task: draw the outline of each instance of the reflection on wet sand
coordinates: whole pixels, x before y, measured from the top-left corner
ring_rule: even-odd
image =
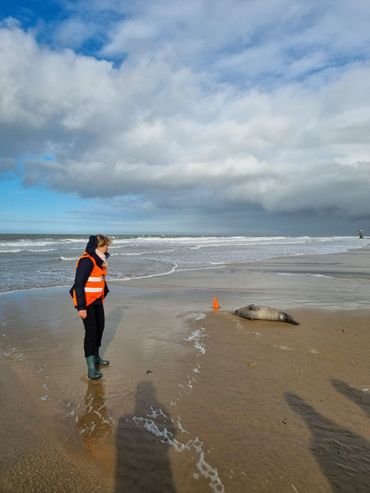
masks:
[[[116,493],[128,492],[133,493],[175,493],[169,458],[169,443],[164,443],[160,436],[156,435],[155,430],[159,428],[162,430],[167,429],[169,433],[176,434],[168,411],[157,401],[154,386],[149,382],[142,382],[137,385],[135,411],[134,415],[127,415],[120,418],[117,431]],[[152,433],[144,426],[143,422],[150,425],[151,421],[150,417],[155,417],[155,426]]]
[[[105,469],[109,471],[112,470],[113,457],[113,453],[111,445],[107,439],[112,433],[112,424],[107,414],[107,410],[104,396],[105,394],[103,382],[89,381],[84,400],[84,408],[81,414],[77,417],[76,429],[81,435],[84,444],[89,453],[94,456]]]
[[[329,420],[313,408],[302,399],[295,394],[287,393],[286,399],[290,407],[298,414],[303,417],[312,434],[311,450],[318,464],[330,483],[334,493],[355,491],[361,493],[369,492],[370,462],[370,442],[364,438],[341,426]]]

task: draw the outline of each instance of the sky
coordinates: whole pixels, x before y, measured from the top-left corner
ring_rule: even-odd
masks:
[[[360,228],[370,231],[370,3],[365,0],[186,0],[13,0],[0,3],[0,233],[124,233],[295,235],[353,235]]]

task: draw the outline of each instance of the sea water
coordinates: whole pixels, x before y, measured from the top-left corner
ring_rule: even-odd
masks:
[[[356,248],[360,248],[370,243],[370,239],[359,240],[355,237],[344,236],[318,237],[303,236],[298,237],[206,236],[134,236],[114,235],[110,249],[111,256],[109,262],[109,280],[125,280],[168,275],[180,271],[214,268],[229,263],[241,263],[283,256],[293,256],[309,254],[323,254],[344,252]],[[77,260],[84,250],[88,237],[83,235],[4,235],[0,236],[0,254],[1,276],[0,293],[54,286],[68,286],[72,284]]]

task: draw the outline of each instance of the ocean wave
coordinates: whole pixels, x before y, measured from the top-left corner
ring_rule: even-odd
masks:
[[[12,253],[29,252],[33,253],[44,252],[54,251],[57,249],[53,248],[41,248],[37,249],[27,248],[15,248],[17,249],[12,249],[0,250],[0,253],[6,253],[8,254]]]
[[[180,272],[223,269],[225,265],[247,264],[279,257],[296,257],[304,255],[315,255],[345,252],[352,249],[368,248],[370,238],[359,240],[355,237],[311,237],[307,236],[291,237],[251,237],[234,236],[230,237],[189,237],[158,237],[132,238],[121,239],[126,243],[118,245],[113,251],[111,259],[109,281],[123,281],[147,279],[171,275]],[[11,286],[17,289],[29,283],[34,285],[58,283],[73,274],[75,263],[83,251],[80,243],[87,240],[78,238],[36,238],[32,241],[28,236],[23,238],[0,235],[0,256],[3,262],[8,262],[6,277],[8,281],[3,280],[3,290]],[[33,269],[32,279],[25,281],[23,269],[24,265],[34,266],[37,262],[40,272]],[[318,268],[317,272],[295,273],[299,275],[330,278],[333,272],[328,272],[329,276]],[[287,274],[281,272],[280,275],[292,275],[286,267]],[[13,262],[22,256],[22,263]],[[3,241],[6,237],[10,241]],[[285,267],[278,269],[284,271]]]
[[[34,252],[38,253],[39,252],[45,252],[54,251],[57,249],[53,248],[48,248],[44,249],[40,248],[42,249],[27,249],[22,251]]]
[[[164,250],[156,250],[140,252],[129,252],[115,253],[111,253],[111,256],[136,256],[149,255],[153,256],[157,254],[168,253],[176,251],[176,249],[168,249]]]
[[[87,243],[88,239],[87,237],[83,238],[65,238],[58,240],[58,242],[69,243]]]
[[[82,239],[66,238],[54,239],[56,238],[44,238],[42,239],[36,239],[0,240],[0,247],[5,248],[25,248],[32,247],[30,248],[38,247],[53,246],[62,244],[81,243],[86,244],[87,240],[86,238]]]
[[[58,243],[58,242],[51,240],[40,241],[38,240],[19,240],[15,241],[0,241],[0,247],[8,247],[12,248],[13,247],[17,248],[38,247],[54,245]]]
[[[111,253],[111,255],[112,257],[117,256],[140,256],[149,252],[128,252],[126,253]]]
[[[51,285],[24,288],[20,288],[7,291],[0,291],[0,296],[3,295],[10,295],[14,293],[21,292],[36,291],[45,289],[50,290],[48,289],[61,288],[66,288],[70,287],[70,284],[64,284],[62,285],[55,285],[49,286]]]
[[[115,278],[110,278],[108,282],[115,282],[135,280],[150,278],[154,277],[158,277],[170,275],[174,273],[181,272],[208,270],[223,268],[225,264],[219,265],[208,266],[202,267],[182,268],[178,268],[178,264],[174,263],[172,268],[169,270],[164,272],[152,274],[136,276],[129,277]]]
[[[311,277],[320,278],[335,279],[335,277],[317,273],[308,273],[290,272],[276,272],[277,275],[284,276],[294,276]]]
[[[164,272],[151,274],[143,275],[129,277],[117,278],[112,278],[108,281],[113,282],[125,281],[143,279],[163,276],[169,275],[175,272],[178,266],[177,263],[173,263],[171,269],[167,271]]]

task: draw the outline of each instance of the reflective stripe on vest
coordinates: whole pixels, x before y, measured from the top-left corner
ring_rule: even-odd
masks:
[[[103,280],[103,277],[101,276],[97,277],[93,277],[91,275],[88,279],[89,282],[98,282]]]
[[[88,306],[101,297],[103,302],[104,300],[105,277],[106,275],[106,267],[99,267],[96,262],[94,258],[85,252],[77,261],[77,268],[79,261],[83,258],[89,258],[93,263],[93,268],[91,274],[87,280],[84,289],[86,302],[86,306]],[[74,290],[74,294],[73,298],[75,306],[77,306],[77,299]]]

